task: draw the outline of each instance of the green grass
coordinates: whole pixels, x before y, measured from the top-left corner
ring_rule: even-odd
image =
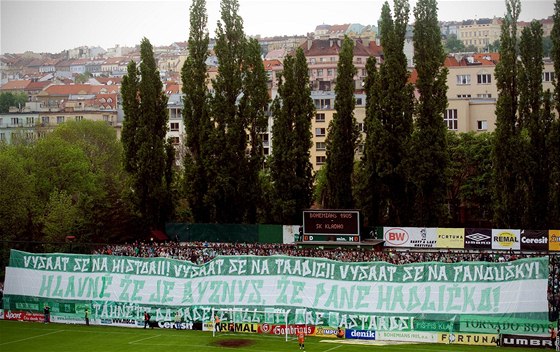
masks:
[[[231,334],[215,337],[209,332],[166,329],[145,329],[56,324],[46,324],[30,322],[0,321],[0,352],[7,352],[13,351],[22,352],[67,352],[84,351],[107,352],[148,352],[152,351],[165,352],[214,352],[224,350],[234,352],[299,352],[297,341],[293,340],[286,342],[283,337],[246,334]],[[329,343],[320,338],[308,337],[305,342],[306,352],[368,352],[372,351],[395,352],[415,351],[419,352],[442,351],[467,351],[472,352],[497,351],[495,346],[490,347],[436,344],[406,344],[383,346],[371,346],[343,344],[336,340]],[[219,347],[216,342],[226,339],[241,339],[250,341],[251,345],[237,348]],[[508,348],[499,348],[503,351],[530,352],[536,349]]]

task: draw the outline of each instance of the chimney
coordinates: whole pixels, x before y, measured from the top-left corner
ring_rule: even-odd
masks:
[[[308,39],[307,42],[307,50],[309,51],[311,49],[312,45],[312,39]]]

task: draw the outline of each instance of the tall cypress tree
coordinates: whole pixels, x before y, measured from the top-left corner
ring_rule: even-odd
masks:
[[[551,129],[552,120],[543,113],[543,102],[542,75],[544,66],[543,62],[542,29],[540,22],[534,20],[529,27],[523,29],[520,42],[520,56],[521,60],[519,70],[519,116],[521,123],[527,130],[529,139],[528,143],[527,158],[528,162],[525,168],[527,175],[527,198],[528,202],[525,208],[525,214],[523,218],[524,228],[547,229],[549,190],[548,178],[550,172],[549,153],[547,143]]]
[[[130,116],[125,115],[125,120],[130,117],[132,122],[123,126],[123,132],[127,137],[123,142],[129,159],[125,164],[130,171],[132,178],[133,196],[136,208],[146,229],[163,227],[168,216],[165,212],[166,191],[165,184],[165,166],[166,162],[165,137],[167,130],[168,115],[167,110],[167,98],[163,91],[163,87],[154,57],[153,48],[148,39],[144,38],[141,43],[141,58],[140,71],[141,81],[137,81],[137,73],[132,64],[128,64],[132,71],[123,82],[123,106],[126,112],[131,112]]]
[[[206,62],[208,55],[209,36],[207,30],[206,0],[194,0],[190,9],[190,31],[188,43],[189,55],[183,66],[181,74],[182,78],[182,89],[184,96],[184,102],[183,117],[185,125],[186,139],[186,147],[187,151],[184,159],[186,190],[187,198],[194,222],[209,222],[211,219],[209,209],[213,208],[206,203],[205,198],[208,187],[208,180],[206,172],[206,165],[208,154],[209,135],[212,127],[210,123],[207,81],[207,71]]]
[[[443,223],[444,217],[444,205],[446,193],[446,171],[448,160],[446,135],[447,131],[443,118],[444,113],[447,106],[446,88],[447,70],[444,65],[445,54],[441,41],[437,15],[437,0],[419,0],[414,10],[415,22],[413,39],[414,43],[414,54],[415,65],[418,75],[416,86],[420,95],[416,109],[416,123],[411,145],[413,151],[412,166],[414,170],[412,177],[416,189],[415,204],[415,224],[423,226],[437,226]]]
[[[365,138],[363,155],[360,161],[357,178],[355,195],[357,206],[361,211],[365,219],[365,223],[371,226],[382,224],[380,210],[381,196],[381,182],[379,174],[379,159],[377,153],[382,147],[380,144],[383,133],[383,127],[379,118],[380,98],[381,91],[379,73],[376,66],[376,59],[373,57],[369,57],[366,63],[366,76],[365,80],[366,104],[366,113],[364,121],[366,138]]]
[[[553,121],[551,134],[549,139],[550,165],[551,170],[549,179],[550,189],[550,203],[549,228],[560,228],[560,184],[558,181],[560,178],[560,118],[557,118]],[[557,116],[560,116],[560,0],[555,0],[555,8],[553,16],[553,27],[551,35],[552,43],[551,57],[554,64],[555,78],[553,83],[555,87],[554,94],[552,100],[552,104],[549,103],[550,94],[546,95],[544,100],[546,105],[544,110],[545,114],[555,107],[557,112]]]
[[[520,130],[517,117],[518,101],[518,87],[517,76],[518,72],[516,35],[517,31],[517,22],[520,10],[520,0],[506,0],[507,13],[502,23],[500,42],[500,60],[495,69],[496,84],[498,89],[498,98],[496,108],[496,127],[492,157],[494,166],[493,181],[495,210],[494,215],[494,226],[509,228],[520,228],[525,200],[519,201],[524,198],[523,185],[523,168],[521,164],[524,161]]]
[[[240,101],[239,106],[240,114],[246,122],[249,136],[249,142],[250,148],[247,165],[247,169],[244,178],[239,181],[244,183],[244,187],[247,191],[245,199],[246,203],[246,208],[245,221],[249,223],[255,223],[257,219],[257,208],[258,204],[262,204],[261,198],[262,192],[259,181],[259,173],[263,166],[264,160],[264,151],[263,146],[262,133],[266,132],[267,124],[267,118],[265,114],[269,102],[269,98],[267,84],[267,78],[260,52],[260,45],[256,39],[251,39],[248,43],[244,59],[243,96]]]
[[[288,56],[284,61],[284,68],[279,83],[278,94],[272,105],[272,113],[274,117],[274,123],[272,127],[272,153],[269,163],[270,173],[274,189],[274,220],[279,223],[290,224],[296,224],[301,223],[301,211],[311,206],[313,177],[312,172],[312,166],[309,160],[310,149],[312,145],[311,122],[315,112],[314,104],[311,98],[307,63],[302,48],[297,48],[295,56]]]
[[[127,74],[123,77],[121,90],[122,98],[123,110],[125,118],[123,124],[123,129],[121,135],[121,140],[123,144],[124,154],[123,162],[125,170],[130,173],[135,173],[137,168],[136,153],[138,149],[138,145],[135,137],[138,126],[140,116],[139,105],[140,101],[138,96],[139,88],[139,75],[138,68],[135,62],[131,60],[127,67]]]
[[[336,112],[328,128],[328,134],[326,142],[326,168],[327,190],[326,207],[333,209],[349,209],[354,207],[352,193],[352,177],[355,151],[359,133],[354,115],[355,100],[354,96],[355,86],[354,77],[357,71],[353,63],[353,52],[354,42],[345,35],[339,55],[339,60],[337,66],[337,77],[335,89],[335,101],[334,105]]]
[[[247,160],[245,156],[247,145],[246,129],[247,123],[239,112],[238,101],[243,91],[243,61],[247,44],[243,30],[243,22],[239,14],[239,5],[237,0],[221,0],[221,20],[217,24],[215,52],[219,63],[217,78],[213,81],[214,94],[212,101],[212,121],[215,127],[210,137],[213,158],[209,165],[209,173],[208,178],[212,181],[207,194],[208,199],[215,209],[214,221],[221,223],[242,223],[245,214],[246,200],[246,190],[243,183],[239,182],[245,175],[247,168]]]
[[[372,156],[375,160],[377,172],[372,177],[380,179],[380,212],[384,215],[378,219],[383,223],[398,226],[407,225],[410,221],[410,186],[407,165],[409,156],[408,151],[412,131],[413,95],[413,87],[408,82],[409,74],[407,68],[407,61],[403,50],[409,11],[409,4],[407,0],[395,0],[395,21],[393,21],[388,2],[383,3],[380,26],[381,34],[381,43],[384,50],[384,61],[379,68],[379,104],[372,112],[373,125],[379,127],[367,132],[372,134],[373,145]]]

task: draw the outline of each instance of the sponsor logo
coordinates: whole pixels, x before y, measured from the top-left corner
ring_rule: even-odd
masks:
[[[491,236],[476,232],[478,233],[469,234],[465,236],[468,241],[466,242],[469,243],[479,243],[481,242],[490,244]]]
[[[507,232],[503,232],[498,235],[499,236],[494,236],[494,241],[498,243],[503,247],[510,248],[508,247],[513,247],[514,244],[518,242],[518,240],[515,234]]]
[[[395,332],[377,332],[376,340],[399,341],[419,342],[423,342],[436,343],[438,339],[436,333],[426,332],[407,332],[397,331]]]
[[[497,335],[493,334],[473,334],[461,333],[455,334],[443,333],[439,333],[438,336],[438,341],[441,343],[453,343],[457,344],[480,345],[497,345]]]
[[[553,346],[551,339],[548,337],[535,336],[519,335],[502,335],[502,345],[509,347],[525,347],[540,348],[547,347],[552,348]]]
[[[349,339],[356,339],[375,340],[376,338],[376,333],[375,331],[363,330],[359,330],[347,329],[345,333],[345,337]]]
[[[398,228],[392,228],[385,232],[385,241],[392,245],[397,246],[399,246],[405,244],[409,239],[409,234],[404,229]]]
[[[265,323],[261,324],[259,328],[261,333],[279,335],[285,335],[287,331],[287,333],[291,335],[295,335],[298,333],[303,332],[307,335],[312,335],[316,333],[314,326],[298,325],[288,325],[286,328],[286,325],[276,325]]]
[[[528,244],[548,244],[548,239],[547,237],[535,238],[522,237],[522,239],[521,243]]]
[[[158,327],[160,328],[173,329],[188,330],[192,330],[192,326],[193,326],[192,322],[180,322],[178,323],[166,321],[158,321]]]
[[[7,311],[4,315],[4,319],[9,320],[23,320],[23,312],[16,312]]]

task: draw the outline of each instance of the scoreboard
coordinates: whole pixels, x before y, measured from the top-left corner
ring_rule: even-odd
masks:
[[[331,241],[338,242],[360,242],[360,225],[359,212],[355,210],[307,210],[303,212],[303,237],[300,241],[307,242]]]

